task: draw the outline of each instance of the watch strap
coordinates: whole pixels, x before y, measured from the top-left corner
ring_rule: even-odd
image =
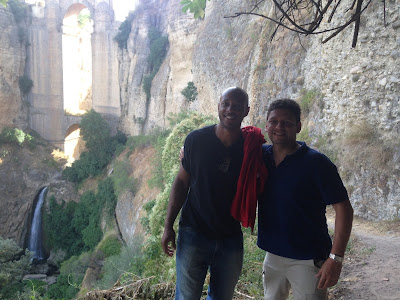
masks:
[[[335,261],[341,263],[343,263],[344,257],[336,255],[337,254],[330,253],[329,255],[329,259],[330,258]]]

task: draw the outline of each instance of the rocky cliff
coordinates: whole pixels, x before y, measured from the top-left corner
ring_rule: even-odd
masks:
[[[265,108],[271,100],[282,97],[290,97],[302,103],[304,113],[302,138],[329,155],[339,167],[347,187],[357,215],[376,220],[399,218],[400,172],[400,153],[398,140],[400,121],[399,94],[400,85],[399,58],[400,36],[399,1],[387,1],[385,25],[382,2],[372,2],[363,15],[358,43],[355,48],[351,48],[353,26],[349,27],[327,43],[322,44],[323,35],[300,37],[293,33],[282,30],[270,41],[274,26],[263,18],[248,16],[225,18],[235,12],[248,9],[250,4],[239,1],[208,1],[205,20],[193,20],[192,15],[182,14],[180,5],[174,1],[146,1],[142,14],[135,19],[128,42],[128,49],[120,52],[120,82],[124,104],[123,109],[122,128],[133,135],[143,131],[149,132],[154,126],[168,127],[167,115],[186,109],[215,115],[219,93],[228,86],[237,85],[247,89],[251,99],[251,111],[245,123],[265,127]],[[146,70],[146,56],[149,51],[146,35],[151,25],[158,27],[169,39],[168,55],[152,83],[151,98],[147,104],[142,87],[142,80]],[[193,81],[199,92],[196,102],[188,102],[180,93],[189,81]],[[339,21],[352,12],[338,11]],[[270,8],[267,4],[264,9],[267,15]]]
[[[24,75],[25,61],[26,54],[24,37],[22,36],[25,23],[18,24],[10,10],[6,9],[0,5],[0,90],[0,129],[1,129],[7,126],[13,126],[26,127],[27,123],[23,116],[22,97],[19,87],[19,78]]]
[[[66,162],[63,154],[47,143],[42,141],[34,146],[29,147],[10,144],[1,145],[0,168],[0,235],[4,238],[14,238],[20,246],[27,246],[31,221],[35,203],[35,199],[41,188],[48,186],[48,190],[47,197],[54,195],[56,199],[68,201],[77,201],[79,198],[73,185],[61,179],[61,173],[62,167]]]

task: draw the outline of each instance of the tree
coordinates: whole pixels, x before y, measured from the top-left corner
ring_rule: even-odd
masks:
[[[261,6],[266,0],[257,0],[249,11],[238,12],[231,16],[225,16],[225,18],[233,18],[245,15],[252,15],[262,17],[276,24],[276,27],[271,36],[272,41],[278,29],[283,28],[304,35],[318,34],[330,32],[330,35],[321,42],[326,43],[342,31],[354,23],[354,32],[353,36],[352,47],[356,46],[360,26],[361,16],[373,0],[353,0],[346,8],[344,1],[339,1],[329,0],[325,1],[303,0],[272,0],[274,8],[272,14],[268,15],[262,11]],[[181,3],[183,13],[189,9],[192,14],[193,12],[195,18],[204,18],[204,11],[206,7],[206,0],[182,0]],[[338,25],[325,29],[319,28],[323,22],[330,23],[335,19]],[[339,11],[339,7],[344,12],[351,12],[348,17],[344,17],[340,14],[335,14]],[[384,13],[384,22],[386,27],[385,15],[386,7],[386,0],[382,0]]]
[[[25,274],[29,273],[30,265],[30,261],[31,257],[29,252],[25,252],[18,246],[14,240],[8,239],[4,239],[0,236],[0,299],[9,298],[4,295],[12,296],[16,295],[11,295],[15,289],[14,290],[14,286],[18,284]]]
[[[197,93],[197,88],[194,84],[194,83],[190,81],[187,85],[181,92],[181,93],[187,100],[188,101],[192,102],[193,101],[197,98],[198,92]]]
[[[87,113],[83,116],[80,125],[80,131],[82,138],[86,143],[86,148],[90,151],[96,152],[100,149],[107,149],[110,142],[110,131],[111,133],[110,127],[107,122],[103,119],[101,115],[92,109]]]

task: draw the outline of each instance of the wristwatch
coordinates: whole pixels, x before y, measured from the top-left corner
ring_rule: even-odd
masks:
[[[344,257],[336,255],[337,254],[330,253],[329,255],[329,259],[330,258],[336,262],[343,263]]]

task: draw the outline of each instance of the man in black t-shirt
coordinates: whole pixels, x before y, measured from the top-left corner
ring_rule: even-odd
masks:
[[[243,259],[243,238],[240,223],[233,218],[230,213],[231,204],[235,194],[243,158],[243,141],[241,127],[242,120],[249,112],[247,93],[243,89],[236,87],[226,89],[221,95],[218,105],[219,124],[192,131],[187,137],[184,146],[184,156],[180,169],[172,187],[162,241],[163,250],[167,255],[172,256],[176,248],[176,267],[177,271],[176,294],[176,299],[193,300],[200,299],[207,270],[210,269],[210,281],[207,300],[229,300],[233,298],[234,288],[240,275]],[[173,227],[174,221],[182,208],[177,246],[175,244],[175,233]]]

